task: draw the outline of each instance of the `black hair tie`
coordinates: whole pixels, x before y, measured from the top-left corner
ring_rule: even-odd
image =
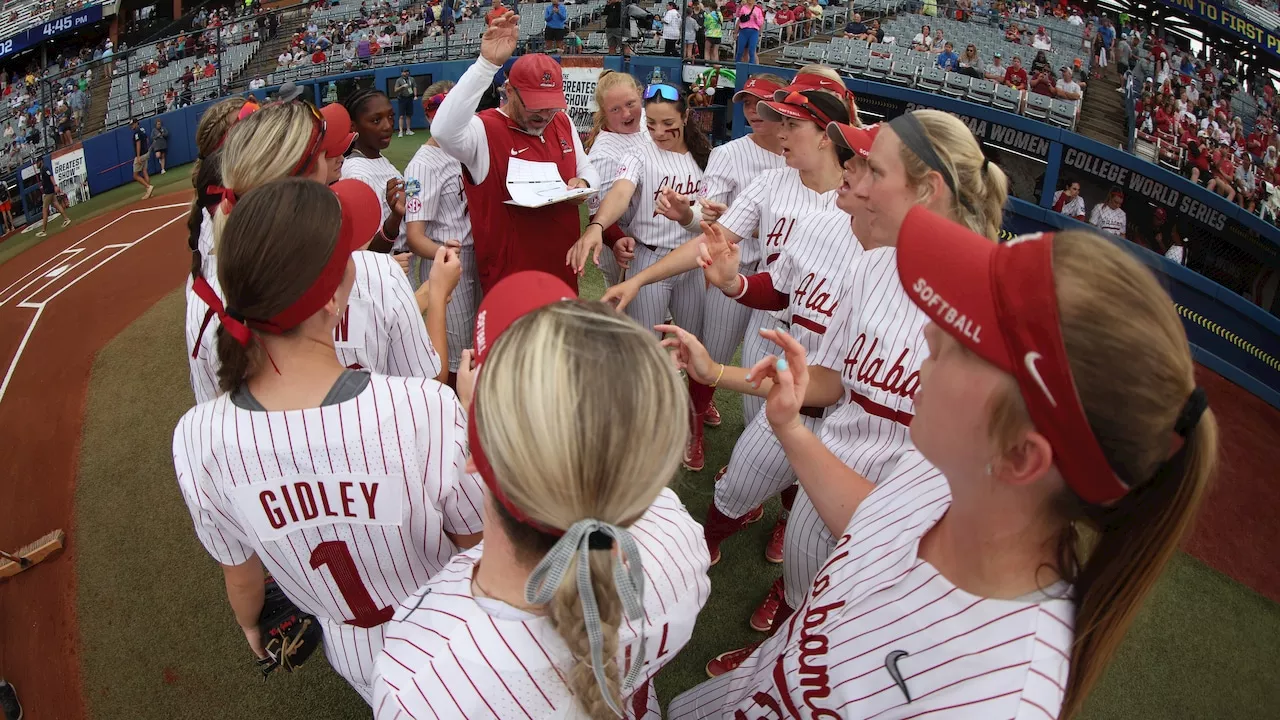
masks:
[[[990,162],[988,158],[984,157],[983,163],[981,167],[981,174],[984,175],[987,173]]]
[[[244,315],[238,311],[230,307],[226,307],[225,310],[226,314],[237,322],[244,323],[245,319],[246,319]]]
[[[1187,398],[1175,422],[1174,432],[1185,439],[1197,426],[1203,413],[1208,407],[1207,398],[1202,388],[1197,386]]]
[[[588,537],[588,548],[591,550],[612,550],[614,545],[613,537],[603,532],[597,530],[591,532]]]

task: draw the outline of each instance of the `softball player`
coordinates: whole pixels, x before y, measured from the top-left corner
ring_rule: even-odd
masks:
[[[419,378],[394,378],[343,368],[332,345],[357,276],[352,255],[376,231],[379,220],[374,194],[358,181],[341,181],[331,188],[301,177],[268,182],[242,197],[226,221],[218,259],[225,301],[217,304],[220,396],[187,412],[175,429],[173,451],[178,481],[202,546],[223,566],[230,604],[252,650],[259,658],[266,656],[258,627],[265,567],[299,609],[317,616],[324,632],[326,654],[333,668],[369,701],[374,660],[395,606],[433,576],[457,550],[477,543],[482,526],[483,489],[464,469],[467,454],[466,419],[455,395],[447,386]]]
[[[652,679],[687,643],[710,590],[709,560],[696,523],[666,483],[679,463],[687,401],[684,384],[653,335],[607,305],[578,301],[574,289],[549,274],[523,271],[500,281],[483,300],[475,343],[480,364],[468,425],[472,461],[488,488],[485,507],[488,542],[460,554],[397,610],[375,667],[375,718],[659,718],[660,714]],[[599,372],[599,348],[610,347],[613,372]],[[634,443],[636,432],[646,432],[647,443]]]
[[[579,274],[588,260],[599,259],[604,229],[630,212],[632,219],[623,229],[635,242],[635,256],[630,270],[640,273],[698,234],[698,217],[682,225],[657,214],[657,199],[662,190],[672,190],[684,196],[701,197],[705,192],[703,173],[711,149],[706,135],[698,130],[685,132],[689,116],[687,103],[674,86],[658,84],[645,89],[646,126],[654,142],[623,158],[611,189],[603,200],[594,220],[570,250],[566,262]],[[697,272],[690,271],[643,288],[625,311],[643,327],[650,329],[671,315],[679,322],[701,330],[705,293],[703,281]],[[702,418],[711,402],[713,387],[690,382],[692,434],[685,458],[686,468],[697,471],[703,468]]]
[[[868,159],[869,170],[844,195],[852,194],[853,228],[865,251],[854,260],[844,295],[812,361],[806,407],[838,407],[828,412],[819,434],[828,453],[873,482],[879,482],[911,446],[908,432],[921,363],[926,353],[923,330],[927,318],[912,303],[894,274],[897,230],[906,211],[921,202],[932,210],[961,221],[996,240],[1008,183],[1001,169],[986,162],[976,141],[964,123],[943,112],[924,110],[904,115],[878,129]],[[777,628],[798,605],[835,543],[803,490],[812,458],[798,456],[780,439],[802,487],[785,531],[783,581],[775,584],[751,619],[757,628]],[[767,393],[769,383],[750,384],[745,370],[725,369],[721,383],[743,392]],[[734,667],[752,652],[750,647],[724,653],[707,665],[714,677]],[[845,138],[845,128],[837,124],[827,129],[832,138],[851,148],[860,141]],[[701,355],[692,376],[701,378],[703,369],[721,372]],[[785,334],[771,329],[762,333],[770,340]]]
[[[836,210],[799,218],[792,238],[768,269],[750,276],[739,273],[740,244],[727,242],[726,233],[716,226],[709,227],[700,253],[707,282],[738,302],[763,311],[779,311],[791,335],[809,352],[816,352],[843,299],[852,264],[863,249],[853,231],[850,215],[856,212],[854,196],[850,191],[866,168],[866,159],[877,128],[844,127],[848,150],[841,144],[844,174]],[[748,421],[734,448],[730,462],[715,485],[714,498],[704,523],[704,534],[714,563],[719,559],[719,544],[762,513],[761,502],[782,491],[784,508],[789,509],[795,496],[795,475],[766,418],[759,412]],[[786,519],[781,519],[766,548],[766,560],[782,563]],[[808,406],[801,411],[801,422],[816,433],[828,409]],[[751,624],[761,632],[770,629],[772,616]]]
[[[189,239],[188,244],[193,256],[192,271],[186,285],[188,292],[194,279],[199,273],[209,277],[216,274],[216,267],[212,262],[213,251],[212,210],[221,199],[221,194],[209,193],[209,188],[223,185],[216,160],[210,162],[222,145],[229,129],[236,121],[245,104],[240,97],[228,97],[212,105],[201,115],[196,132],[197,157],[191,176],[195,193],[188,221]],[[206,163],[213,166],[206,169]]]
[[[406,168],[406,235],[409,248],[413,253],[409,272],[411,283],[418,288],[426,282],[436,254],[445,246],[456,248],[461,267],[461,276],[449,300],[445,318],[447,337],[449,371],[451,378],[456,374],[462,351],[471,347],[476,314],[480,299],[480,290],[467,200],[463,189],[462,164],[443,150],[432,137],[420,147]],[[423,103],[428,122],[432,120],[453,83],[441,80],[426,89]]]
[[[404,377],[441,377],[441,361],[424,325],[418,303],[401,267],[387,255],[377,253],[360,253],[355,260],[357,273],[353,298],[335,332],[335,347],[344,366]],[[327,160],[351,145],[352,135],[339,126],[330,132],[324,116],[305,103],[268,104],[233,125],[219,154],[223,186],[221,203],[214,218],[214,233],[239,196],[269,181],[290,175],[304,176],[322,183],[328,178]],[[218,360],[215,344],[216,315],[212,309],[223,300],[217,274],[197,277],[188,295],[186,333],[193,390],[198,404],[218,396]],[[442,330],[444,309],[450,288],[448,266],[456,263],[456,257],[441,264],[440,281],[428,288]]]
[[[1189,526],[1216,468],[1217,426],[1196,376],[1186,336],[1171,300],[1150,272],[1119,247],[1084,231],[1027,236],[1002,244],[917,207],[901,223],[895,273],[910,300],[928,315],[928,352],[910,430],[914,445],[877,484],[825,451],[817,437],[794,422],[811,380],[801,346],[780,334],[784,358],[760,363],[759,378],[773,384],[766,410],[790,454],[813,453],[810,467],[798,470],[827,527],[842,536],[790,622],[735,671],[678,696],[667,713],[673,719],[723,717],[1075,717]],[[1094,541],[1087,557],[1078,556],[1078,524],[1087,527]]]
[[[406,211],[405,181],[399,170],[381,154],[390,144],[394,131],[394,112],[386,94],[371,87],[354,90],[342,103],[349,113],[357,137],[343,164],[341,177],[357,179],[369,185],[379,197],[383,220],[380,231],[372,246],[377,251],[405,252],[408,247],[404,223]]]
[[[604,69],[596,86],[595,97],[599,109],[595,112],[594,126],[584,145],[588,152],[588,158],[602,180],[599,192],[588,199],[588,209],[592,216],[598,211],[600,202],[612,185],[622,158],[653,142],[646,129],[641,89],[632,74]],[[614,253],[601,253],[598,263],[608,286],[619,282],[621,271]],[[619,221],[619,225],[628,225],[632,218],[629,212]]]

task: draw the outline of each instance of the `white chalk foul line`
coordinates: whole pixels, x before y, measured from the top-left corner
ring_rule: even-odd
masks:
[[[139,243],[149,238],[174,223],[187,217],[186,213],[174,217],[136,240],[128,243],[111,244],[98,249],[82,262],[87,262],[100,251],[113,249],[117,251],[105,258],[42,301],[34,302],[23,301],[16,306],[36,311],[10,363],[0,387],[0,402],[4,397],[13,375],[39,319],[48,303],[74,285],[113,259]],[[171,209],[175,207],[187,207],[186,204],[165,207]],[[111,222],[93,234],[110,226]],[[84,248],[78,248],[75,252],[82,252]],[[137,211],[130,211],[125,217]]]

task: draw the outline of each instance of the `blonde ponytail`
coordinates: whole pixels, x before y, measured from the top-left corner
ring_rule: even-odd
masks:
[[[942,172],[949,173],[945,183],[954,189],[949,215],[951,219],[994,241],[998,240],[1008,191],[1008,178],[1000,167],[988,161],[967,125],[953,115],[935,110],[918,110],[911,113],[919,122],[926,139],[943,165]],[[931,199],[932,186],[924,180],[934,170],[904,142],[900,154],[909,184],[917,189],[922,203]]]
[[[575,577],[579,560],[574,559],[547,609],[549,619],[568,647],[575,661],[566,674],[566,683],[586,715],[593,720],[616,720],[617,716],[611,708],[606,696],[619,708],[625,707],[621,684],[621,672],[615,660],[604,664],[606,686],[602,688],[597,681],[591,659],[591,652],[582,603]],[[622,617],[621,603],[612,576],[614,561],[609,550],[591,551],[591,572],[592,588],[599,611],[603,658],[614,659],[618,653],[618,638]]]

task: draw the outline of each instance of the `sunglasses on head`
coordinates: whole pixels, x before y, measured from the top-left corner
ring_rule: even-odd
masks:
[[[321,112],[312,104],[304,100],[295,99],[286,102],[300,104],[309,110],[314,123],[312,134],[308,147],[298,165],[290,172],[290,176],[298,176],[311,169],[321,148],[327,129],[327,124]]]
[[[644,100],[650,100],[657,97],[669,102],[678,102],[680,99],[680,94],[678,89],[671,85],[665,84],[651,84],[645,89],[644,96]]]

